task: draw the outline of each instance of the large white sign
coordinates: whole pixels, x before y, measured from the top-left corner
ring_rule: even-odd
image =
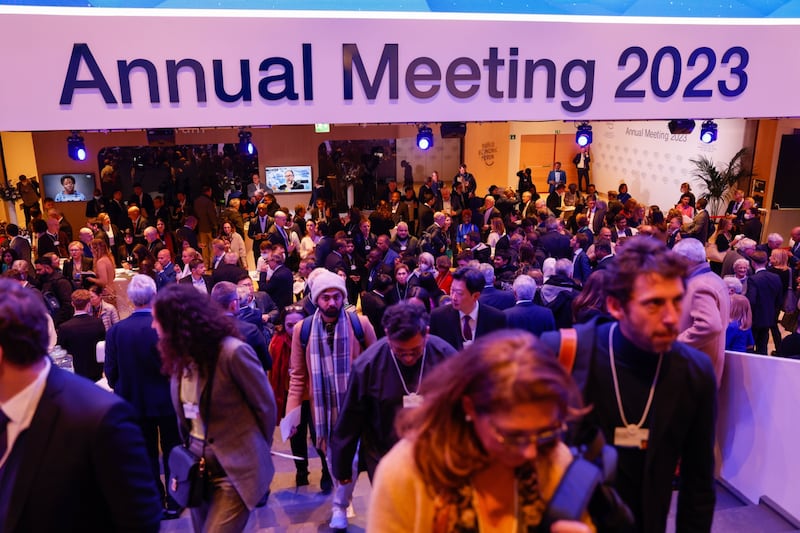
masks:
[[[799,26],[783,21],[715,21],[602,18],[561,19],[518,16],[509,21],[493,15],[449,16],[334,13],[228,12],[37,9],[0,8],[0,69],[6,76],[0,87],[0,130],[82,129],[331,123],[574,119],[579,120],[800,116],[800,101],[794,93],[800,84],[800,61],[793,49],[800,36]]]

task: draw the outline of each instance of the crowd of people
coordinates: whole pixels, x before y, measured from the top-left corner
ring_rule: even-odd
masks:
[[[800,358],[797,327],[797,269],[800,258],[800,225],[792,230],[788,247],[777,233],[762,239],[758,208],[738,190],[722,218],[709,216],[706,198],[696,199],[685,182],[677,203],[665,212],[632,199],[625,183],[601,196],[588,178],[589,152],[581,151],[573,162],[586,183],[571,183],[558,162],[548,176],[548,194],[538,194],[529,169],[518,172],[518,188],[492,186],[482,195],[464,163],[450,181],[433,172],[418,189],[390,181],[372,213],[333,205],[324,187],[315,187],[310,200],[288,210],[254,173],[250,184],[220,209],[211,188],[203,185],[194,199],[179,191],[170,202],[135,185],[127,203],[117,188],[106,198],[98,189],[94,211],[75,233],[55,204],[45,199],[41,214],[31,207],[31,243],[14,224],[7,224],[2,256],[4,306],[14,319],[0,325],[0,364],[23,376],[0,371],[0,415],[11,420],[7,450],[0,447],[0,488],[31,460],[14,443],[22,430],[21,384],[36,383],[46,391],[65,378],[44,357],[56,342],[73,354],[75,372],[95,382],[105,376],[111,389],[128,403],[100,402],[84,416],[93,416],[104,406],[122,412],[117,423],[136,433],[125,446],[129,461],[144,459],[146,466],[118,488],[121,495],[137,490],[146,501],[136,519],[146,531],[156,518],[175,518],[181,511],[158,474],[171,475],[165,459],[171,447],[183,445],[207,458],[210,490],[191,516],[198,531],[241,531],[253,509],[266,503],[273,471],[269,452],[276,421],[289,420],[297,486],[309,485],[308,437],[322,462],[321,491],[333,494],[330,527],[344,530],[359,469],[365,469],[373,486],[368,531],[475,531],[551,525],[553,531],[664,531],[678,465],[678,531],[709,531],[714,507],[713,452],[716,393],[723,375],[725,349],[766,354],[771,334],[776,354]],[[549,506],[575,458],[566,444],[585,444],[582,458],[616,472],[616,484],[601,482],[578,514],[567,520],[552,519]],[[135,312],[122,318],[116,308],[115,267],[137,271],[125,290]],[[110,498],[107,511],[90,513],[100,529],[122,519]],[[29,510],[17,518],[23,526],[45,520]],[[97,363],[94,346],[105,340],[106,361]],[[16,346],[19,335],[31,337],[29,354]],[[69,378],[66,382],[82,394],[82,384]],[[614,449],[615,462],[597,450]],[[791,334],[783,339],[778,320]]]

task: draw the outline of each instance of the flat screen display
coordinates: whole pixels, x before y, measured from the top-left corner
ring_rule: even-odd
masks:
[[[295,193],[310,192],[313,186],[311,166],[283,166],[279,167],[266,167],[265,172],[267,186],[272,189],[275,193]]]
[[[87,201],[93,198],[95,187],[95,176],[91,173],[65,173],[61,174],[43,174],[42,179],[45,195],[52,198],[57,202],[64,202]]]

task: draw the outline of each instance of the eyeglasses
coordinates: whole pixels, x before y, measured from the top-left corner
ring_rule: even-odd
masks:
[[[389,347],[392,354],[396,357],[401,359],[408,358],[414,358],[422,356],[424,354],[426,346],[426,342],[425,341],[420,345],[415,347],[408,350],[398,350],[389,342]]]
[[[497,427],[487,415],[487,423],[495,439],[499,444],[509,448],[520,449],[526,448],[533,443],[539,452],[546,452],[552,450],[562,438],[566,430],[564,425],[548,428],[534,432],[505,431]]]

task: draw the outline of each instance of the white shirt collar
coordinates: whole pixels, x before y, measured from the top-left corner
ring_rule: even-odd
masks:
[[[20,433],[29,427],[36,411],[46,386],[46,381],[50,371],[51,365],[49,357],[45,357],[45,366],[31,383],[7,401],[1,404],[0,407],[9,419],[7,430],[8,445],[6,455],[0,459],[0,467],[4,463]]]

